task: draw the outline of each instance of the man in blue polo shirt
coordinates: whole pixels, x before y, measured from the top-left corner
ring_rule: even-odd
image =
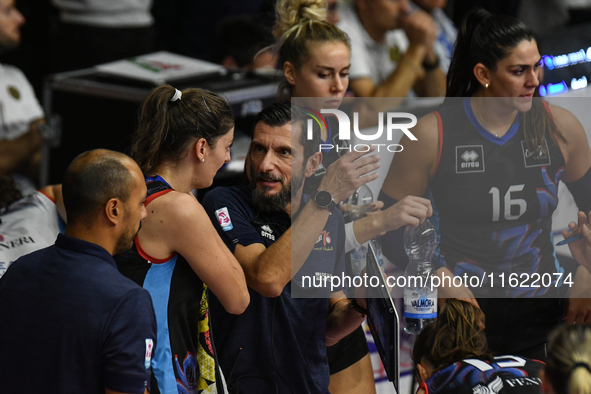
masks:
[[[326,356],[326,343],[332,344],[358,327],[364,317],[364,309],[354,300],[346,300],[342,291],[332,292],[329,286],[310,291],[310,285],[304,281],[304,277],[321,278],[342,274],[344,267],[344,221],[336,204],[349,196],[362,184],[375,179],[375,175],[362,176],[377,168],[376,157],[362,158],[360,153],[349,153],[329,168],[314,196],[302,196],[303,179],[312,175],[322,160],[322,154],[317,151],[319,144],[319,129],[313,141],[306,141],[305,118],[301,110],[288,104],[274,104],[259,113],[249,153],[249,160],[251,185],[215,189],[206,195],[204,206],[222,238],[244,268],[252,302],[242,315],[229,315],[215,299],[210,302],[213,329],[219,360],[231,390],[249,393],[317,393],[328,394],[329,372]]]
[[[119,273],[112,255],[130,247],[146,213],[143,203],[146,197],[146,188],[141,171],[135,162],[121,153],[99,150],[82,153],[68,168],[63,181],[63,197],[69,223],[65,235],[59,234],[54,245],[22,257],[14,262],[0,280],[0,393],[42,392],[47,393],[147,393],[150,375],[150,360],[155,348],[156,324],[150,296],[146,291]]]

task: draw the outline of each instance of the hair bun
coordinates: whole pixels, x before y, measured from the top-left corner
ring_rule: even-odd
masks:
[[[282,37],[284,34],[295,26],[310,21],[326,21],[327,1],[325,0],[279,0],[276,8],[277,14],[277,23],[273,34],[278,38]]]

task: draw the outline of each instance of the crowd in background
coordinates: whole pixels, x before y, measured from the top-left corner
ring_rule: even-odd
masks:
[[[565,182],[581,211],[591,212],[591,155],[583,127],[569,111],[532,99],[540,82],[540,55],[535,35],[537,26],[528,1],[396,0],[199,2],[174,0],[91,1],[57,0],[40,5],[23,0],[0,0],[0,83],[6,85],[0,153],[1,228],[19,236],[2,245],[11,252],[43,249],[11,264],[21,253],[0,260],[0,313],[11,318],[0,324],[0,386],[12,390],[45,381],[49,390],[142,393],[252,392],[369,393],[375,391],[366,341],[359,327],[368,313],[364,295],[343,287],[308,299],[291,296],[303,287],[300,275],[337,275],[346,268],[345,254],[374,237],[384,236],[386,256],[399,263],[401,232],[405,225],[415,226],[438,211],[443,236],[435,267],[438,276],[482,268],[494,255],[490,270],[501,272],[534,253],[517,245],[515,251],[495,241],[497,234],[526,237],[535,247],[534,269],[558,265],[550,235],[559,179]],[[256,119],[242,184],[212,190],[201,204],[190,191],[211,187],[218,169],[229,162],[235,123],[230,105],[215,92],[194,88],[180,90],[168,85],[155,88],[143,102],[129,155],[102,150],[81,153],[67,170],[62,184],[31,192],[46,126],[37,100],[46,74],[78,69],[162,49],[235,68],[272,67],[284,73],[277,103],[262,110]],[[493,299],[463,288],[439,295],[447,300],[438,321],[423,329],[413,353],[420,393],[497,392],[510,385],[533,386],[533,392],[591,393],[588,328],[567,328],[568,324],[591,322],[588,289],[579,289],[565,305],[554,299]],[[418,121],[420,144],[395,157],[372,215],[347,224],[336,206],[361,186],[378,177],[379,155],[317,153],[318,142],[335,138],[335,118],[314,128],[314,141],[304,140],[304,123],[323,106],[338,109],[345,95],[364,97],[460,97]],[[517,214],[506,208],[502,222],[491,225],[481,193],[499,187],[519,191],[532,189]],[[458,172],[453,165],[458,145],[480,137],[481,156],[498,179]],[[573,269],[579,284],[590,282],[591,234],[583,212],[564,237],[583,231],[586,238],[571,246],[579,265]],[[547,2],[545,10],[556,8],[556,27],[587,22],[591,7],[585,1]],[[44,346],[57,360],[28,382],[22,381],[20,360]],[[533,147],[544,164],[528,162],[522,147]],[[496,97],[519,98],[514,101],[480,101]],[[289,99],[301,99],[303,108],[289,106]],[[550,196],[546,207],[539,199],[539,193]],[[514,17],[530,18],[530,28]],[[456,213],[462,210],[473,213],[468,219]],[[16,184],[7,174],[20,173]]]

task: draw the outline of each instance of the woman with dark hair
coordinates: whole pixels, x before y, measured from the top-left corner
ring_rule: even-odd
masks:
[[[540,394],[539,372],[544,367],[542,362],[511,355],[492,357],[488,349],[484,328],[482,311],[470,303],[451,298],[445,304],[436,321],[425,326],[417,338],[413,349],[412,356],[419,384],[418,394],[490,394],[495,393]]]
[[[552,333],[548,343],[548,355],[545,368],[541,373],[542,385],[542,392],[550,394],[591,394],[591,328],[587,326],[577,325],[575,326],[563,326]]]
[[[217,171],[230,160],[230,147],[233,140],[234,120],[228,103],[214,93],[200,89],[178,90],[166,84],[153,90],[142,105],[138,128],[134,136],[131,154],[145,174],[148,196],[144,203],[148,213],[130,251],[115,257],[120,271],[150,292],[155,310],[158,332],[156,351],[152,363],[152,387],[157,386],[160,393],[224,391],[210,328],[208,305],[208,290],[212,291],[229,313],[241,314],[249,304],[249,296],[242,268],[219,237],[202,206],[192,194],[190,190],[210,187]]]
[[[412,130],[418,141],[402,138],[403,151],[395,155],[380,196],[387,206],[408,195],[424,195],[430,188],[435,206],[439,213],[440,253],[434,262],[439,276],[476,276],[483,279],[477,288],[440,288],[439,297],[456,297],[474,300],[474,293],[487,317],[487,335],[491,348],[502,353],[514,353],[539,358],[544,358],[546,338],[564,314],[569,323],[588,321],[585,304],[587,300],[569,299],[567,312],[563,312],[558,297],[581,295],[581,278],[590,274],[579,267],[572,273],[557,260],[552,241],[552,214],[558,202],[557,191],[559,179],[565,182],[581,210],[588,212],[591,207],[591,152],[582,124],[567,110],[532,97],[538,85],[541,58],[533,33],[522,23],[511,17],[492,15],[482,9],[469,14],[459,34],[448,74],[446,102],[442,108],[422,118]],[[395,251],[388,248],[392,241],[383,242],[385,254],[392,260]],[[544,276],[552,282],[536,286],[535,278]],[[518,286],[507,281],[511,274],[520,278]],[[570,278],[574,286],[560,286]]]

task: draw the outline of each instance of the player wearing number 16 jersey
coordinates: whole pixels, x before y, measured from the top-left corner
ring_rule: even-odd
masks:
[[[440,251],[437,274],[469,276],[484,279],[485,283],[471,288],[440,288],[440,297],[474,298],[486,314],[486,332],[491,349],[506,354],[544,358],[547,335],[565,314],[567,321],[591,322],[588,315],[589,299],[569,302],[564,310],[556,297],[571,296],[576,289],[587,298],[588,286],[575,287],[588,274],[582,266],[570,273],[574,286],[555,287],[558,274],[569,275],[556,258],[552,241],[551,216],[557,204],[558,180],[566,183],[580,210],[591,211],[591,151],[582,124],[567,109],[548,105],[532,96],[538,87],[541,57],[532,31],[516,19],[490,14],[482,9],[469,12],[459,35],[448,75],[447,98],[443,108],[422,118],[412,130],[418,141],[402,138],[403,151],[395,154],[379,200],[399,200],[407,195],[422,195],[430,188],[439,217]],[[508,283],[511,273],[520,280]],[[500,280],[502,274],[505,278],[504,288]],[[494,288],[489,282],[494,277]]]
[[[565,161],[554,136],[546,134],[536,146],[529,146],[524,130],[531,126],[519,112],[505,135],[497,137],[482,126],[477,117],[470,98],[456,100],[436,113],[439,139],[440,155],[435,174],[429,182],[435,204],[440,214],[441,253],[440,261],[457,276],[466,273],[486,279],[480,288],[471,288],[476,296],[536,296],[557,290],[553,273],[565,273],[555,257],[552,242],[552,215],[558,203],[558,182],[564,170]],[[521,274],[532,279],[525,282],[528,286],[520,287],[510,286],[507,279],[511,273]],[[549,273],[553,282],[541,286],[541,279],[536,285],[534,273]],[[505,273],[505,282],[501,282],[499,273]],[[492,287],[490,273],[496,273]],[[486,104],[488,99],[480,99],[479,104]]]

